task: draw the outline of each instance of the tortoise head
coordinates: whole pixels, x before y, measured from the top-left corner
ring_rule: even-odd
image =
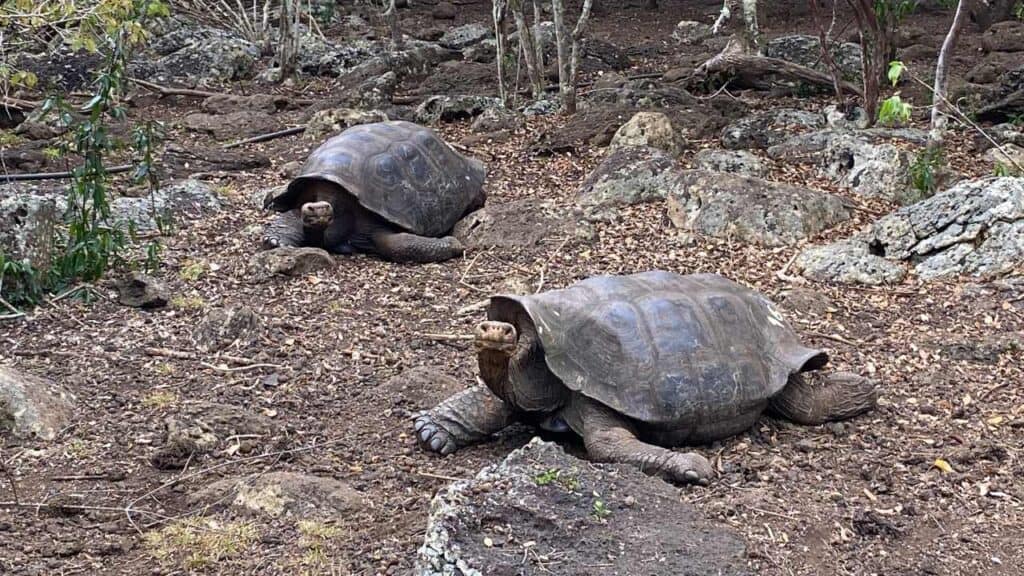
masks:
[[[316,201],[304,203],[301,207],[301,218],[304,227],[315,229],[327,229],[333,221],[334,217],[334,209],[332,205],[329,201]]]
[[[485,351],[497,352],[510,357],[516,352],[518,335],[515,327],[510,323],[494,321],[484,321],[477,325],[474,335],[474,347],[478,353]]]

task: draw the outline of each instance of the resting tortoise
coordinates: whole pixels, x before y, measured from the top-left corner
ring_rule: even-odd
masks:
[[[287,246],[310,246],[323,248],[333,253],[372,252],[390,261],[437,262],[463,254],[461,242],[447,234],[461,217],[483,206],[486,197],[482,187],[487,170],[482,162],[462,155],[451,148],[431,129],[403,121],[386,121],[351,127],[325,142],[312,153],[297,176],[282,193],[267,198],[265,207],[282,212],[267,228],[262,242],[265,249]]]
[[[826,352],[805,347],[767,299],[753,291],[716,274],[681,275],[657,270],[631,275],[591,277],[570,287],[529,296],[501,295],[491,297],[487,319],[474,329],[481,385],[463,391],[415,418],[415,432],[423,448],[445,455],[497,432],[517,420],[532,422],[550,430],[573,431],[582,436],[589,455],[598,460],[632,463],[648,473],[683,482],[707,483],[713,471],[707,459],[698,454],[675,452],[664,447],[706,443],[748,430],[765,410],[804,425],[849,418],[871,409],[877,400],[874,382],[850,373],[829,374],[824,384],[812,385],[800,373],[821,368],[829,361]]]

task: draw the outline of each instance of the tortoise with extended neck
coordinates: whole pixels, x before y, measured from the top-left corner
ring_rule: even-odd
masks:
[[[387,121],[354,126],[325,142],[311,154],[297,176],[282,193],[268,197],[264,206],[282,212],[267,228],[263,241],[264,250],[285,246],[314,246],[336,253],[371,252],[391,261],[436,262],[462,255],[463,247],[457,239],[446,235],[460,218],[484,205],[485,195],[482,186],[487,172],[483,162],[458,154],[431,129],[403,121]]]
[[[416,418],[414,426],[420,444],[444,455],[482,439],[518,420],[532,421],[552,430],[571,430],[582,436],[589,455],[599,460],[633,463],[645,471],[678,481],[706,483],[713,472],[708,460],[699,454],[675,452],[664,447],[706,443],[737,434],[751,427],[765,410],[802,424],[816,424],[853,417],[875,406],[876,393],[873,381],[848,373],[831,374],[823,385],[811,385],[800,373],[821,368],[829,361],[826,352],[805,347],[767,299],[751,290],[715,274],[687,275],[656,271],[624,276],[595,276],[567,288],[528,296],[500,295],[491,298],[487,320],[476,326],[475,341],[482,384],[463,391]]]

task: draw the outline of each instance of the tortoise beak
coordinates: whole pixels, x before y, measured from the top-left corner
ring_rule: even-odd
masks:
[[[329,202],[323,201],[305,203],[301,208],[301,217],[303,226],[310,228],[321,229],[327,228],[332,223],[334,216],[333,206]]]
[[[503,322],[485,321],[477,325],[474,335],[474,344],[477,352],[486,351],[496,351],[510,355],[515,352],[518,336],[515,327],[511,324]]]

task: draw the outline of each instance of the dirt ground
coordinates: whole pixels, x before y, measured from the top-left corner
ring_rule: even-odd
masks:
[[[677,488],[678,497],[744,534],[753,571],[772,576],[831,574],[1024,575],[1024,453],[1024,368],[1024,298],[1020,283],[955,281],[876,288],[814,284],[778,276],[800,247],[770,249],[681,234],[670,226],[662,203],[623,208],[618,220],[596,224],[592,239],[565,229],[531,246],[477,250],[440,265],[397,265],[366,256],[339,257],[336,270],[254,284],[246,270],[268,215],[254,208],[253,195],[285,180],[278,169],[286,162],[303,159],[317,143],[300,136],[249,146],[272,157],[275,167],[213,179],[230,208],[205,220],[185,223],[165,243],[163,277],[175,298],[170,308],[142,312],[103,298],[89,305],[68,297],[39,307],[29,318],[0,324],[0,361],[63,383],[79,397],[75,421],[52,443],[0,443],[0,571],[4,574],[408,574],[422,540],[431,497],[453,479],[469,477],[532,437],[523,427],[444,459],[423,452],[413,442],[410,417],[454,392],[450,387],[407,387],[397,376],[416,366],[436,367],[470,386],[476,369],[467,342],[442,337],[468,334],[483,313],[458,311],[510,286],[550,289],[596,274],[662,269],[683,273],[718,272],[761,290],[779,303],[807,343],[830,350],[833,367],[872,374],[883,386],[878,410],[847,423],[805,428],[766,418],[744,435],[701,449],[721,473],[711,486]],[[360,494],[361,503],[310,544],[310,534],[292,521],[217,516],[223,522],[239,521],[252,528],[206,565],[167,553],[150,534],[195,512],[188,496],[220,478],[267,471],[295,471],[340,479]],[[600,148],[542,157],[527,153],[535,134],[566,121],[555,117],[530,120],[506,142],[479,146],[474,153],[488,164],[488,204],[532,197],[569,207],[582,180],[604,153]],[[258,448],[248,456],[228,450],[191,461],[184,470],[156,470],[149,461],[163,437],[165,419],[203,401],[245,407],[279,425],[284,444]],[[628,50],[636,73],[659,71],[701,59],[700,51],[671,41],[672,28],[680,19],[707,19],[720,3],[667,1],[653,14],[635,0],[618,8],[598,1],[590,34]],[[260,340],[228,352],[266,366],[237,370],[195,351],[189,336],[211,307],[249,305],[266,321]],[[772,175],[845,195],[858,209],[854,219],[812,240],[815,244],[846,236],[892,206],[858,199],[801,169],[787,168]],[[763,3],[762,24],[770,35],[813,30],[802,2]],[[149,100],[130,114],[172,122],[197,108],[197,100]],[[926,12],[913,20],[926,45],[939,46],[949,13]],[[732,94],[756,109],[784,104],[819,111],[825,100],[767,99],[763,92]],[[977,59],[978,32],[969,27],[953,65],[959,76]],[[964,135],[955,136],[950,163],[965,173],[979,173]],[[491,3],[463,1],[453,23],[487,22]],[[418,2],[402,13],[408,31],[433,24],[430,4]],[[216,145],[212,137],[171,128],[168,139],[187,145]],[[451,142],[467,135],[467,122],[438,127]],[[150,347],[194,353],[194,360],[152,355]],[[318,81],[305,88],[312,98],[331,94],[330,82]],[[280,112],[283,123],[300,121],[301,111]],[[949,472],[933,466],[937,458],[949,462]],[[180,538],[170,548],[184,550],[189,544]],[[192,534],[219,530],[206,524]],[[11,506],[14,501],[48,506]],[[262,88],[237,86],[247,94]]]

